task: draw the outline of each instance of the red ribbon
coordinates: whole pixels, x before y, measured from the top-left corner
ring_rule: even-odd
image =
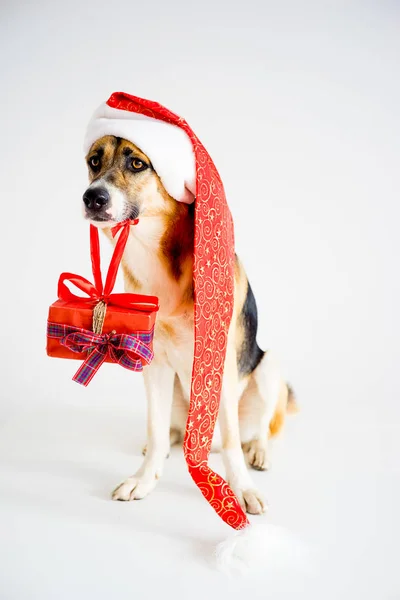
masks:
[[[129,226],[138,224],[139,219],[120,222],[111,230],[114,237],[121,230],[119,237],[116,243],[104,285],[102,280],[100,264],[100,253],[98,229],[90,224],[90,244],[92,268],[94,283],[79,275],[65,272],[60,275],[58,286],[58,298],[67,302],[73,301],[83,306],[97,304],[101,299],[108,305],[131,309],[144,312],[150,312],[157,311],[159,307],[158,297],[131,293],[111,293],[114,287],[118,270],[129,235]],[[66,280],[87,295],[87,297],[78,296],[71,291],[66,284]]]
[[[127,223],[130,225],[136,225],[139,223],[139,219],[137,218],[132,220],[127,220],[119,222],[113,227],[112,226],[111,230],[113,237],[119,232],[121,228],[125,227]]]

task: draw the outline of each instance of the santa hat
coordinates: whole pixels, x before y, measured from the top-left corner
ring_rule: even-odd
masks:
[[[207,465],[219,407],[229,326],[233,310],[234,276],[235,255],[233,222],[219,174],[209,154],[184,119],[179,117],[158,103],[117,92],[96,110],[89,124],[85,139],[85,153],[89,150],[92,143],[107,134],[125,138],[139,147],[149,158],[169,194],[178,201],[195,203],[194,264],[193,268],[195,325],[194,354],[189,411],[184,442],[184,455],[192,478],[208,502],[225,522],[236,530],[247,529],[249,524],[247,517],[234,493],[225,480]],[[238,537],[225,548],[229,555],[238,544]],[[219,552],[220,559],[224,560],[226,553]]]
[[[128,108],[124,105],[120,107],[116,98],[126,98],[134,98],[125,94],[117,93],[112,95],[108,101],[100,105],[93,115],[88,126],[84,142],[84,150],[86,154],[94,142],[107,134],[124,138],[133,143],[149,157],[166,190],[174,199],[187,203],[193,203],[196,192],[196,174],[195,159],[191,140],[182,128],[163,120],[149,116],[150,112],[143,107],[144,112],[135,112],[131,99]]]

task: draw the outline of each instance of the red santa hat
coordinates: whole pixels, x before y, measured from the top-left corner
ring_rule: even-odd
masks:
[[[124,138],[133,143],[149,157],[167,192],[176,200],[187,203],[193,203],[196,192],[196,176],[195,159],[191,141],[183,129],[169,122],[157,119],[149,115],[147,110],[143,113],[134,111],[131,104],[127,107],[121,108],[115,105],[115,97],[123,94],[113,94],[108,101],[100,105],[94,113],[88,125],[84,142],[84,150],[86,154],[94,142],[105,135],[111,135]]]
[[[184,442],[184,455],[192,478],[208,502],[225,522],[236,530],[248,529],[249,522],[235,495],[224,479],[207,465],[219,407],[229,326],[233,310],[234,276],[235,255],[233,222],[219,174],[209,154],[184,119],[179,117],[158,103],[117,92],[96,110],[89,124],[85,139],[85,152],[89,150],[92,143],[107,134],[125,138],[139,147],[149,158],[169,194],[178,201],[189,203],[195,201],[195,212],[194,263],[193,270],[195,327],[194,338],[194,354],[189,411]],[[237,546],[237,537],[225,549],[228,556]]]

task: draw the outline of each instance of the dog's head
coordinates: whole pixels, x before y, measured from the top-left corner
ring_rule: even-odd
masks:
[[[166,191],[159,177],[153,168],[150,160],[139,148],[132,143],[122,138],[109,135],[97,140],[91,147],[86,157],[89,173],[90,184],[83,196],[83,203],[84,217],[100,227],[109,227],[118,222],[125,220],[159,215],[171,209],[176,203]]]

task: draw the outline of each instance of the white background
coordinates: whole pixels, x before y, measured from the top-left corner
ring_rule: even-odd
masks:
[[[3,2],[0,9],[1,113],[1,229],[0,596],[1,600],[140,597],[214,598],[223,597],[391,600],[400,598],[399,562],[400,451],[399,344],[399,83],[400,9],[397,1],[367,2],[173,1],[163,2]],[[267,555],[263,572],[232,584],[206,564],[215,544],[230,533],[204,502],[188,476],[179,450],[173,452],[157,490],[144,502],[124,504],[108,500],[113,487],[137,468],[145,436],[144,397],[141,378],[106,364],[86,390],[70,381],[76,364],[45,357],[45,329],[48,306],[55,298],[58,273],[67,270],[89,276],[88,227],[81,218],[81,198],[87,178],[82,153],[83,132],[92,110],[117,89],[156,100],[185,117],[213,156],[222,176],[236,224],[237,250],[246,265],[260,308],[260,345],[278,352],[302,408],[273,447],[272,472],[253,475],[271,503],[266,521],[286,528],[314,550],[309,572],[288,564],[280,570]]]

